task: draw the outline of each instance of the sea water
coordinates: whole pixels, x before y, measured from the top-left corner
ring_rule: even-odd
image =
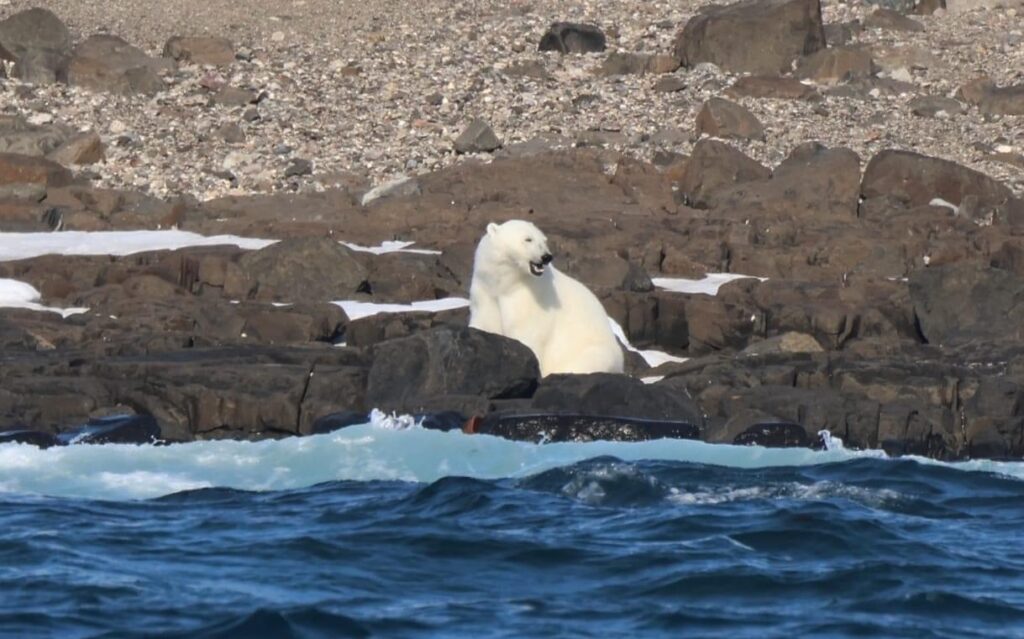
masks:
[[[331,434],[264,442],[203,442],[165,446],[85,445],[41,450],[23,444],[0,445],[0,635],[7,637],[867,637],[1024,637],[1024,463],[983,461],[948,464],[846,450],[834,439],[828,451],[719,446],[690,441],[530,444],[485,436],[423,430],[407,420],[375,415],[371,422]]]

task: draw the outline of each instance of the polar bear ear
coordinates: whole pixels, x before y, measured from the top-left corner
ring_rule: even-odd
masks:
[[[494,236],[499,230],[499,225],[495,223],[489,223],[487,227],[487,231],[488,235]]]

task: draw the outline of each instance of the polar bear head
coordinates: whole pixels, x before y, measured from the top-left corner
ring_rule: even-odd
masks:
[[[521,220],[510,220],[501,224],[492,223],[487,226],[487,236],[494,247],[499,249],[502,258],[516,267],[533,275],[539,277],[544,274],[546,266],[552,261],[553,257],[550,253],[545,235],[532,223]]]

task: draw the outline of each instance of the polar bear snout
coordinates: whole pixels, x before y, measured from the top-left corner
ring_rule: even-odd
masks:
[[[535,276],[539,276],[543,275],[546,265],[550,264],[554,257],[549,253],[544,253],[541,257],[540,262],[529,261],[530,272]]]

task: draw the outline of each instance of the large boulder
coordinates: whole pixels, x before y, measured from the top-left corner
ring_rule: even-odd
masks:
[[[67,169],[52,161],[43,158],[16,154],[0,153],[0,197],[34,197],[42,199],[38,194],[44,193],[47,188],[64,186],[72,182],[72,174]]]
[[[93,90],[124,94],[154,94],[163,90],[165,85],[159,74],[173,68],[173,61],[162,58],[154,58],[117,36],[103,34],[92,36],[77,46],[73,51],[68,65],[67,80],[69,84]]]
[[[720,98],[712,98],[705,102],[696,119],[695,126],[695,132],[699,135],[705,134],[713,137],[749,140],[765,140],[765,134],[764,127],[754,114],[744,107],[734,102]]]
[[[963,205],[968,197],[973,198],[972,204],[982,213],[1002,206],[1013,196],[1008,187],[977,171],[950,161],[901,150],[884,150],[875,155],[869,162],[865,170],[861,186],[861,193],[864,198],[891,197],[908,207],[924,206],[938,198],[957,206]]]
[[[26,54],[33,51],[48,51],[56,53],[66,53],[71,43],[71,35],[64,23],[52,12],[43,8],[32,8],[15,14],[0,22],[0,58],[16,62]]]
[[[727,6],[714,6],[692,18],[677,37],[675,43],[675,54],[684,66],[691,67],[702,62],[709,62],[729,71],[762,74],[776,74],[788,72],[794,60],[824,48],[826,44],[819,0],[747,0]]]
[[[696,144],[690,157],[686,163],[679,180],[679,189],[691,206],[707,207],[711,193],[721,188],[756,180],[763,180],[771,177],[771,171],[729,144],[715,140],[703,139]]]
[[[640,380],[629,376],[606,373],[596,373],[584,375],[552,375],[543,379],[527,408],[522,408],[517,411],[528,410],[537,413],[575,414],[687,422],[699,428],[703,423],[703,416],[698,406],[687,393],[656,385],[645,384]]]
[[[923,269],[914,272],[910,278],[910,291],[922,337],[932,344],[949,344],[974,340],[1018,342],[1024,337],[1024,280],[1010,272],[965,262]]]
[[[442,326],[407,337],[383,342],[371,348],[372,364],[368,375],[366,401],[369,406],[387,410],[410,411],[472,408],[487,400],[525,398],[533,393],[539,374],[537,360],[530,349],[518,341],[467,327]]]
[[[239,266],[251,285],[247,295],[254,299],[290,302],[311,300],[318,301],[333,301],[350,299],[363,287],[367,277],[366,268],[352,250],[329,238],[310,237],[284,240],[260,250],[243,255],[238,261]]]

